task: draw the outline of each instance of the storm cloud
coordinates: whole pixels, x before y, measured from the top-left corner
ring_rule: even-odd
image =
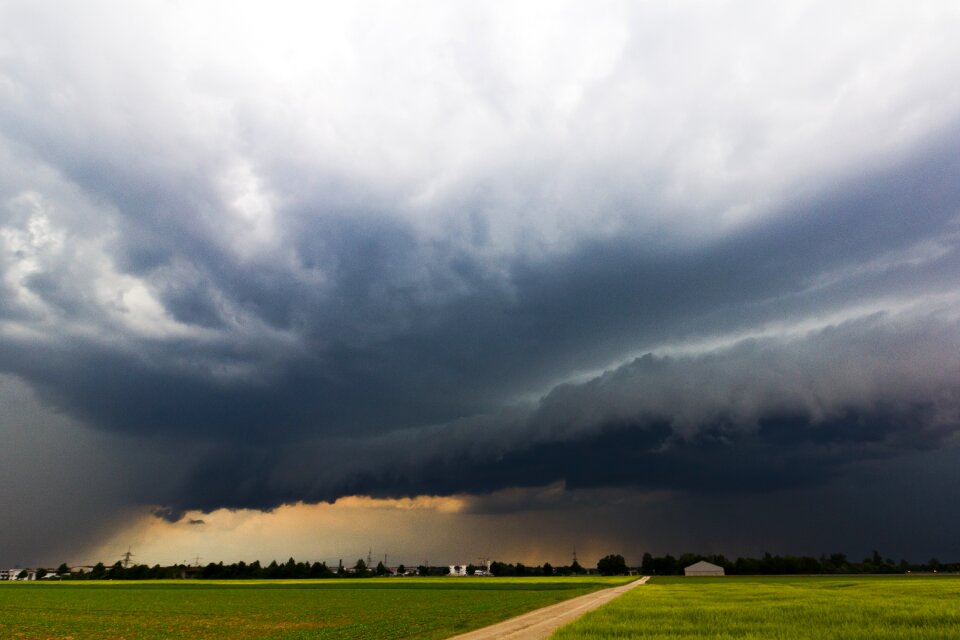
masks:
[[[514,8],[422,3],[303,10],[282,2],[268,11],[210,3],[189,7],[150,3],[134,9],[106,1],[80,12],[44,3],[6,2],[0,12],[0,370],[9,376],[10,397],[29,397],[97,451],[139,461],[102,480],[125,488],[107,503],[119,508],[149,504],[171,521],[188,512],[325,501],[347,496],[474,495],[477,510],[524,510],[527,502],[495,506],[483,494],[561,484],[567,491],[618,490],[746,500],[774,491],[828,491],[861,466],[956,455],[960,410],[960,98],[956,92],[959,12],[946,2],[915,11],[889,4],[877,10],[812,3],[721,10],[692,3],[667,8],[611,3],[596,11],[576,2]],[[21,502],[49,491],[14,481],[5,488]],[[10,413],[0,427],[13,443]]]

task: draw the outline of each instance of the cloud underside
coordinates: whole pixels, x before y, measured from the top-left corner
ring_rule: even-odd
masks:
[[[165,476],[153,482],[159,464],[124,467],[121,503],[160,505],[159,515],[176,520],[192,509],[258,508],[360,495],[391,497],[486,493],[561,483],[570,490],[608,488],[742,496],[830,485],[853,465],[954,448],[960,426],[960,106],[942,78],[955,74],[951,48],[910,21],[902,34],[884,19],[867,31],[923,45],[887,48],[874,60],[835,44],[780,85],[780,68],[711,36],[703,45],[726,61],[715,73],[699,73],[638,22],[585,18],[572,52],[565,76],[542,80],[535,45],[518,53],[526,67],[489,53],[523,38],[497,17],[477,15],[480,31],[448,15],[451,43],[433,33],[411,60],[435,60],[432,85],[390,56],[411,44],[383,25],[357,33],[383,35],[380,53],[343,54],[362,71],[355,86],[335,71],[289,66],[292,83],[252,65],[243,75],[187,33],[181,50],[154,33],[157,49],[135,47],[130,34],[153,28],[136,20],[122,38],[111,29],[90,55],[103,63],[113,47],[133,47],[132,62],[104,75],[72,59],[86,38],[69,28],[58,54],[38,51],[0,26],[0,121],[0,368],[29,385],[45,409],[161,458]],[[36,38],[63,36],[61,19],[44,14]],[[745,43],[791,56],[743,25]],[[36,10],[10,3],[8,25]],[[136,73],[155,62],[155,77]]]

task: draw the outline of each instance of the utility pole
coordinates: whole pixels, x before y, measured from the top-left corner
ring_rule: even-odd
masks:
[[[126,553],[122,554],[124,568],[127,568],[129,565],[130,559],[135,554],[132,554],[129,546]]]

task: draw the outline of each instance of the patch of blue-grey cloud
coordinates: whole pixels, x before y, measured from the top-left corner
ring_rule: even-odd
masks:
[[[490,491],[563,482],[571,489],[604,487],[734,494],[830,484],[853,464],[954,447],[959,417],[955,394],[960,226],[960,101],[953,90],[956,9],[932,4],[937,21],[882,11],[846,43],[838,26],[813,59],[784,45],[819,24],[817,3],[719,16],[739,39],[712,32],[696,10],[611,7],[593,14],[574,4],[543,8],[544,31],[531,28],[505,8],[456,11],[420,4],[394,27],[367,6],[318,16],[353,36],[292,40],[296,55],[281,55],[282,34],[296,12],[283,4],[256,27],[256,11],[149,7],[127,25],[122,7],[99,23],[38,3],[7,3],[0,38],[0,223],[4,296],[0,300],[0,369],[29,384],[45,404],[98,431],[188,449],[168,484],[143,490],[142,502],[166,506],[171,517],[193,508],[258,507],[358,493],[387,496]],[[224,51],[208,45],[185,24],[212,24],[222,17]],[[681,50],[658,36],[659,27],[703,38],[702,46]],[[784,42],[769,41],[764,23],[786,35]]]
[[[880,311],[899,300],[952,293],[956,261],[953,203],[957,169],[939,148],[921,159],[922,169],[898,167],[874,179],[882,186],[869,191],[854,183],[836,200],[811,201],[809,211],[760,225],[705,247],[664,249],[642,237],[588,240],[561,256],[506,259],[493,277],[469,255],[418,238],[401,223],[322,219],[301,231],[300,260],[323,262],[323,271],[337,276],[314,288],[281,269],[232,268],[217,252],[190,259],[204,279],[171,283],[158,276],[160,296],[172,318],[207,331],[211,320],[184,313],[185,299],[213,306],[218,298],[264,325],[263,333],[280,332],[289,337],[285,353],[262,353],[264,335],[236,335],[221,327],[210,344],[192,335],[140,341],[135,349],[115,349],[98,339],[9,344],[9,367],[38,382],[93,422],[117,430],[172,430],[217,434],[240,427],[268,438],[280,427],[293,437],[314,432],[376,431],[448,420],[492,409],[517,395],[544,390],[557,379],[613,361],[621,354],[713,334],[732,334],[779,320],[840,313],[860,305]],[[910,259],[910,248],[934,241],[942,249]],[[850,275],[818,285],[818,277],[846,269]],[[146,413],[134,425],[126,418],[136,406]],[[914,197],[926,191],[937,195],[932,202]],[[853,267],[880,260],[876,267],[859,271]],[[33,357],[16,356],[17,349],[32,351]],[[897,251],[906,251],[909,259],[897,260]]]

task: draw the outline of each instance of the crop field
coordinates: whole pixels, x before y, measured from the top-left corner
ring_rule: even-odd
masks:
[[[18,583],[0,584],[0,638],[82,640],[235,638],[240,639],[436,639],[445,638],[595,590],[623,583],[627,580],[592,577],[570,578],[435,578],[295,581],[199,581]]]
[[[692,638],[808,640],[923,640],[960,638],[960,576],[929,577],[898,576],[880,577],[728,577],[720,578],[655,578],[555,633],[551,640],[581,640],[605,638],[659,640]]]

